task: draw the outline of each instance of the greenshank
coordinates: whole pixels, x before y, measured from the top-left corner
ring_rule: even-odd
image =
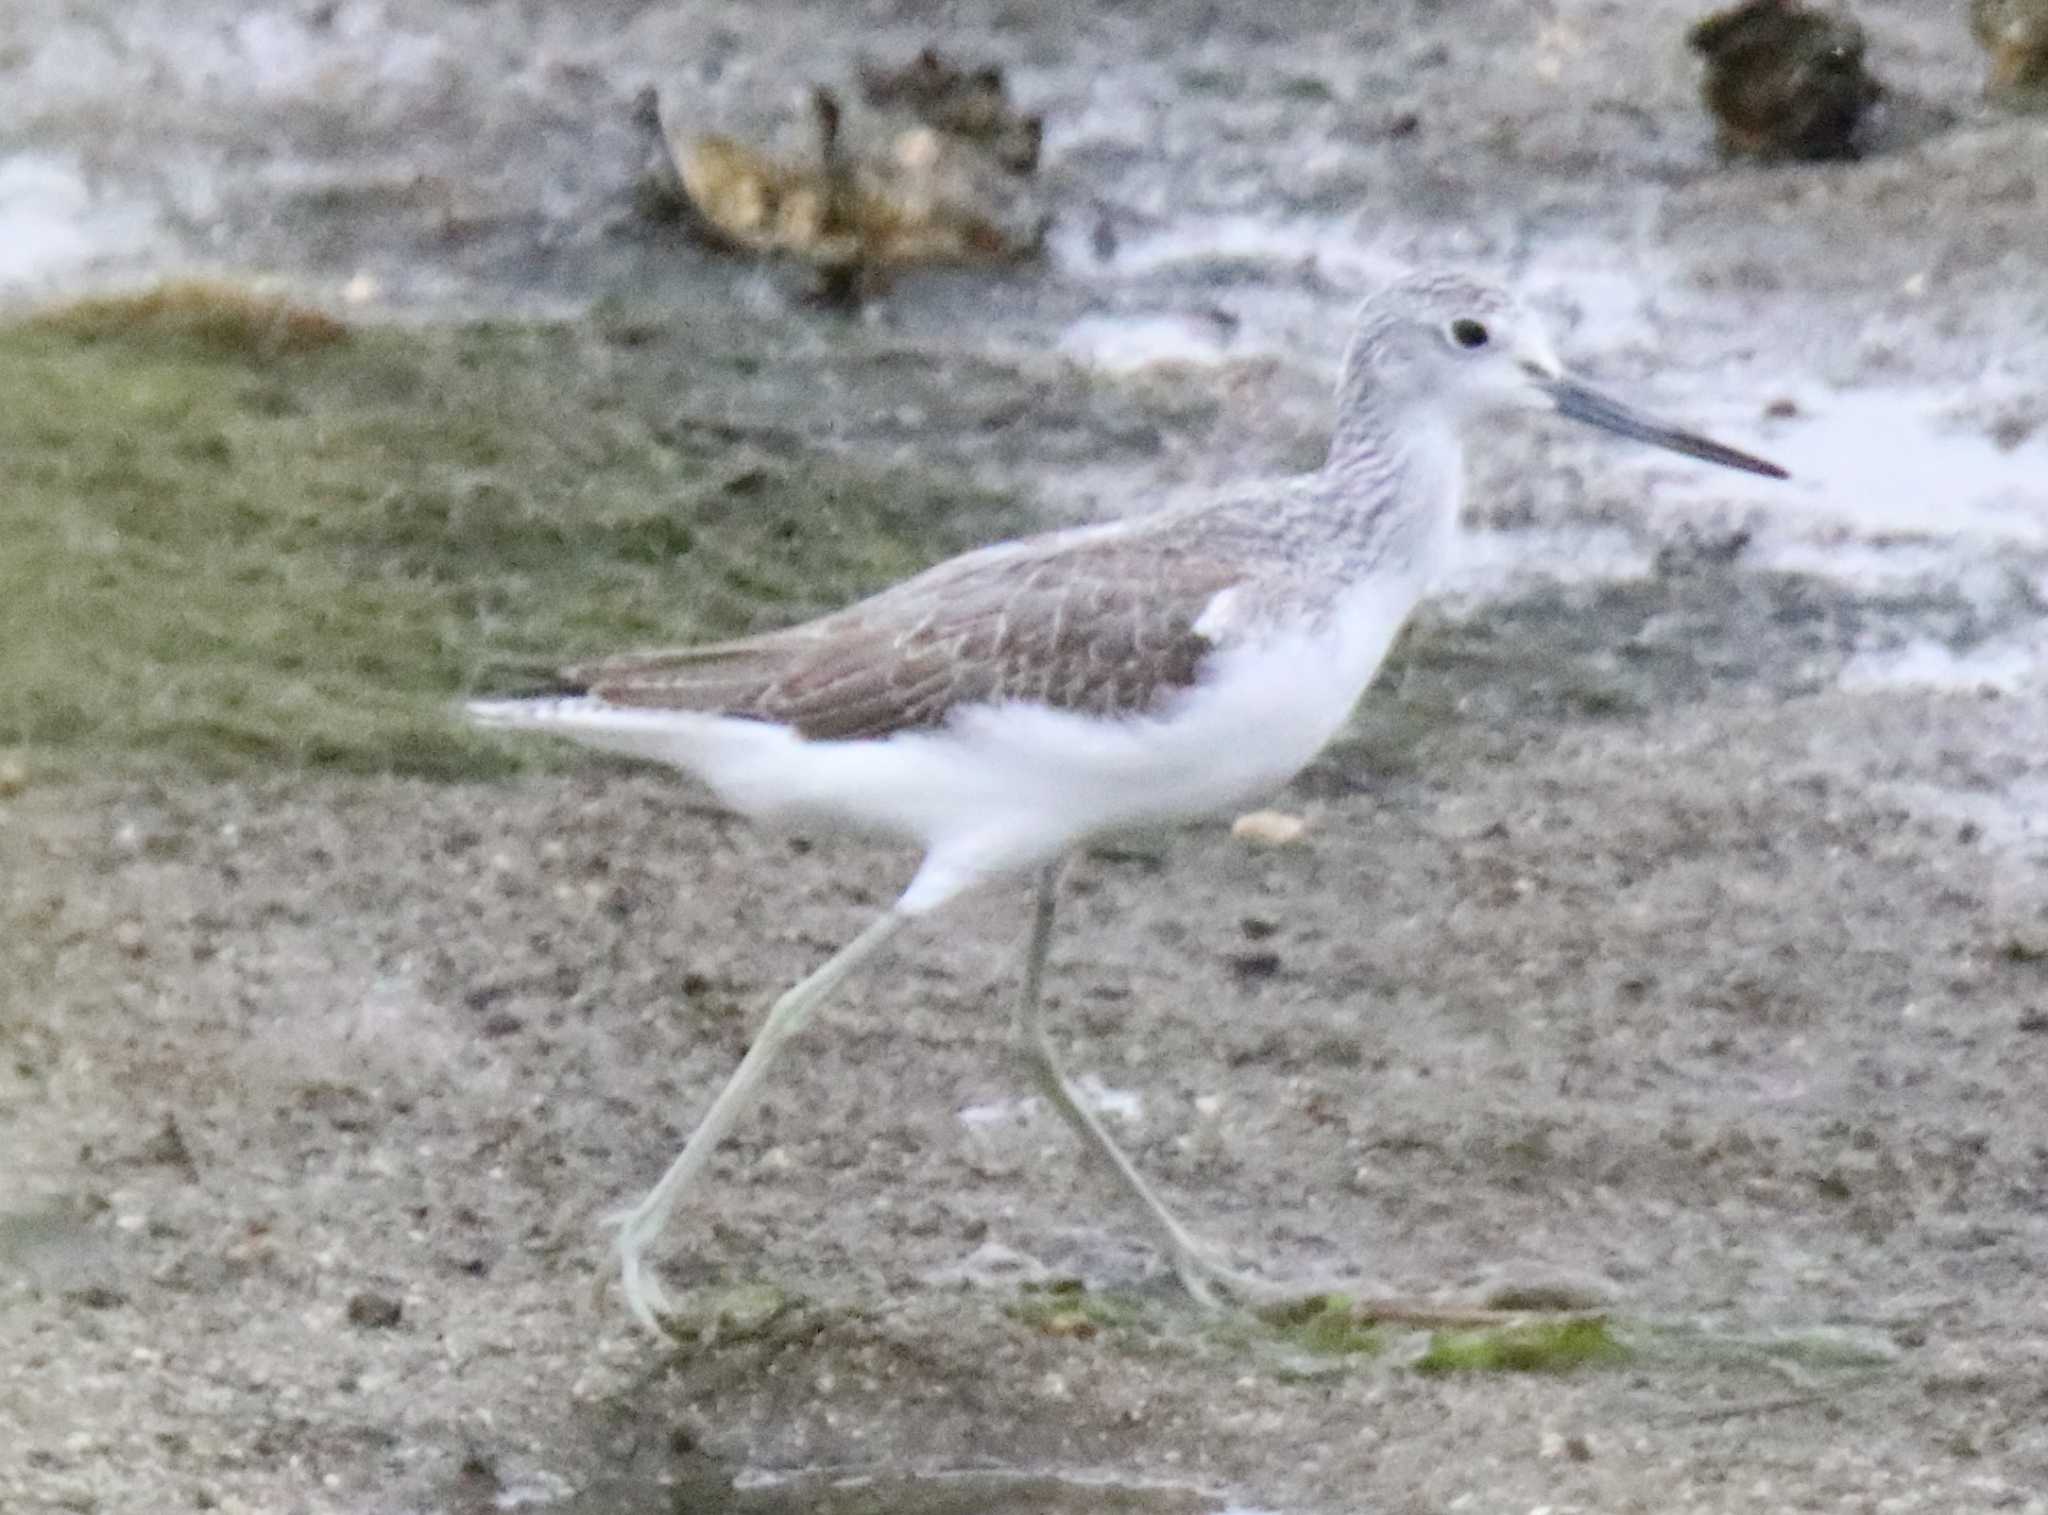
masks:
[[[652,1331],[671,1308],[647,1252],[763,1082],[783,1045],[852,972],[906,926],[988,879],[1036,871],[1039,886],[1015,1022],[1037,1085],[1148,1219],[1188,1292],[1205,1304],[1260,1295],[1267,1286],[1228,1267],[1178,1220],[1067,1082],[1038,1011],[1061,860],[1078,844],[1109,831],[1215,813],[1285,785],[1343,725],[1412,609],[1440,578],[1452,552],[1461,499],[1462,432],[1503,411],[1546,410],[1698,459],[1779,479],[1781,468],[1643,413],[1567,375],[1533,315],[1501,288],[1461,273],[1407,275],[1363,301],[1341,368],[1333,439],[1324,466],[1306,475],[1239,486],[1203,503],[982,547],[814,622],[744,639],[615,658],[568,670],[565,696],[472,703],[470,715],[486,725],[548,732],[691,772],[732,809],[751,818],[874,832],[919,845],[923,863],[893,906],[773,1004],[743,1059],[658,1184],[618,1221],[617,1248],[626,1302]]]

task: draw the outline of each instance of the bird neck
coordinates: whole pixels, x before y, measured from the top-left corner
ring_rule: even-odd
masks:
[[[1334,533],[1363,551],[1371,564],[1413,573],[1426,583],[1435,579],[1445,566],[1462,497],[1462,448],[1451,417],[1438,405],[1390,406],[1381,397],[1355,392],[1347,395],[1321,476],[1331,496],[1325,518]]]

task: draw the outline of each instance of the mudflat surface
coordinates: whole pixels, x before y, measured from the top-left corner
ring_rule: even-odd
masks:
[[[1632,1358],[1553,1374],[1417,1371],[1422,1333],[1384,1331],[1377,1354],[1335,1355],[1191,1308],[1008,1059],[1004,1034],[1027,895],[996,888],[905,936],[797,1045],[669,1241],[669,1277],[701,1308],[692,1342],[650,1343],[608,1294],[601,1218],[653,1181],[742,1050],[761,1005],[885,906],[914,860],[864,843],[756,832],[665,777],[598,764],[490,782],[110,764],[0,798],[0,1504],[11,1510],[659,1510],[858,1507],[816,1470],[1085,1472],[1161,1490],[878,1483],[868,1508],[1267,1508],[1286,1511],[2048,1510],[2048,890],[2028,808],[2040,784],[2041,477],[2042,124],[1981,113],[1961,19],[1898,2],[1866,7],[1879,72],[1958,117],[1925,140],[1827,171],[1722,169],[1706,149],[1674,5],[1393,7],[1121,8],[1113,19],[958,6],[945,36],[1005,57],[1053,117],[1047,169],[1106,202],[1127,250],[1201,210],[1207,243],[1082,274],[1079,254],[990,301],[987,331],[948,339],[972,285],[916,284],[851,333],[697,254],[591,240],[522,264],[536,222],[486,216],[436,242],[412,201],[387,204],[391,264],[551,301],[674,279],[681,312],[616,379],[643,395],[704,340],[693,300],[761,356],[689,389],[686,418],[1028,491],[1052,520],[1312,457],[1346,281],[1387,257],[1462,257],[1525,274],[1568,327],[1567,352],[1612,381],[1636,378],[1801,472],[1782,497],[1536,425],[1487,438],[1473,468],[1476,557],[1538,562],[1420,620],[1345,739],[1278,802],[1311,822],[1299,845],[1260,850],[1207,825],[1083,856],[1070,871],[1049,991],[1061,1041],[1140,1162],[1202,1232],[1268,1275],[1473,1302],[1518,1282],[1601,1300]],[[691,58],[717,27],[742,82],[929,36],[922,14],[770,7],[622,13],[605,40],[578,44],[512,7],[388,8],[394,28],[450,28],[446,118],[422,153],[514,160],[536,113],[466,119],[490,65],[459,29],[492,23],[550,88],[543,175],[644,78],[623,56]],[[1355,266],[1232,251],[1224,222],[1288,227],[1385,203]],[[1106,380],[1031,356],[1054,333],[1142,334],[1168,310],[1182,357]],[[289,225],[230,195],[222,224],[308,280],[350,267],[358,242],[292,259]],[[1217,307],[1274,350],[1184,353]],[[275,121],[178,117],[207,153]],[[739,1471],[814,1474],[791,1493],[729,1492]],[[1931,463],[1900,444],[1908,420],[1947,440]],[[111,177],[145,145],[119,130],[101,147]],[[605,81],[547,61],[584,44]],[[1081,1278],[1084,1304],[1020,1285]],[[379,100],[428,87],[394,68]]]
[[[1270,1272],[1476,1301],[1501,1281],[1590,1283],[1626,1318],[1705,1328],[1634,1364],[1552,1376],[1425,1377],[1379,1361],[1322,1360],[1214,1327],[1176,1297],[1049,1114],[1018,1109],[1001,1019],[1025,895],[1001,890],[913,935],[803,1042],[676,1235],[673,1277],[712,1300],[733,1284],[770,1285],[807,1301],[758,1332],[664,1352],[589,1293],[606,1261],[594,1222],[657,1173],[742,1048],[755,1007],[884,904],[904,864],[848,843],[799,848],[694,810],[666,781],[613,775],[469,789],[362,780],[78,791],[9,815],[10,974],[36,1013],[11,1025],[10,1152],[39,1199],[9,1219],[8,1397],[16,1493],[33,1507],[455,1508],[465,1487],[582,1494],[572,1509],[659,1509],[680,1442],[746,1465],[1019,1466],[1179,1478],[1280,1508],[1430,1509],[2026,1508],[2048,1464],[2041,1409],[2043,919],[2035,880],[1895,798],[1899,785],[1955,783],[1955,764],[2030,761],[2007,702],[1955,697],[1884,709],[1837,695],[1782,702],[1724,697],[1639,719],[1485,732],[1447,726],[1423,774],[1310,804],[1306,844],[1263,854],[1209,831],[1074,870],[1051,995],[1076,1067],[1143,1101],[1124,1131],[1139,1159],[1210,1235]],[[1080,1336],[1021,1312],[1014,1282],[954,1283],[993,1243],[1115,1294],[1136,1319]],[[349,1320],[366,1294],[401,1312],[388,1329]]]

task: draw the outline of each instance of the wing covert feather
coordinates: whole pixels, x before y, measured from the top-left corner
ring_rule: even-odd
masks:
[[[1087,531],[1053,539],[1037,553],[1009,545],[955,559],[846,609],[795,627],[744,639],[614,658],[567,670],[567,677],[607,703],[644,708],[666,708],[778,722],[813,740],[853,740],[940,726],[961,706],[1016,700],[1098,716],[1141,715],[1195,682],[1214,643],[1194,629],[1213,596],[1245,578],[1244,568],[1192,553],[1158,554],[1157,545]]]

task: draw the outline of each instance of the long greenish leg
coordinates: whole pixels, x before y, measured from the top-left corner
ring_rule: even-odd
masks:
[[[1016,1034],[1041,1091],[1080,1137],[1087,1148],[1119,1177],[1126,1191],[1166,1243],[1176,1274],[1190,1295],[1206,1308],[1223,1308],[1232,1296],[1247,1304],[1289,1296],[1289,1292],[1223,1266],[1178,1220],[1113,1139],[1096,1114],[1082,1104],[1057,1062],[1041,1014],[1041,988],[1053,923],[1061,863],[1053,863],[1041,872],[1016,1021]]]
[[[773,1005],[747,1053],[663,1177],[635,1207],[612,1218],[619,1227],[616,1243],[623,1291],[634,1316],[652,1333],[661,1334],[660,1316],[674,1313],[671,1302],[642,1255],[664,1230],[676,1204],[701,1174],[714,1151],[755,1097],[781,1046],[801,1029],[809,1017],[850,973],[914,917],[892,908],[808,976],[784,993]]]

